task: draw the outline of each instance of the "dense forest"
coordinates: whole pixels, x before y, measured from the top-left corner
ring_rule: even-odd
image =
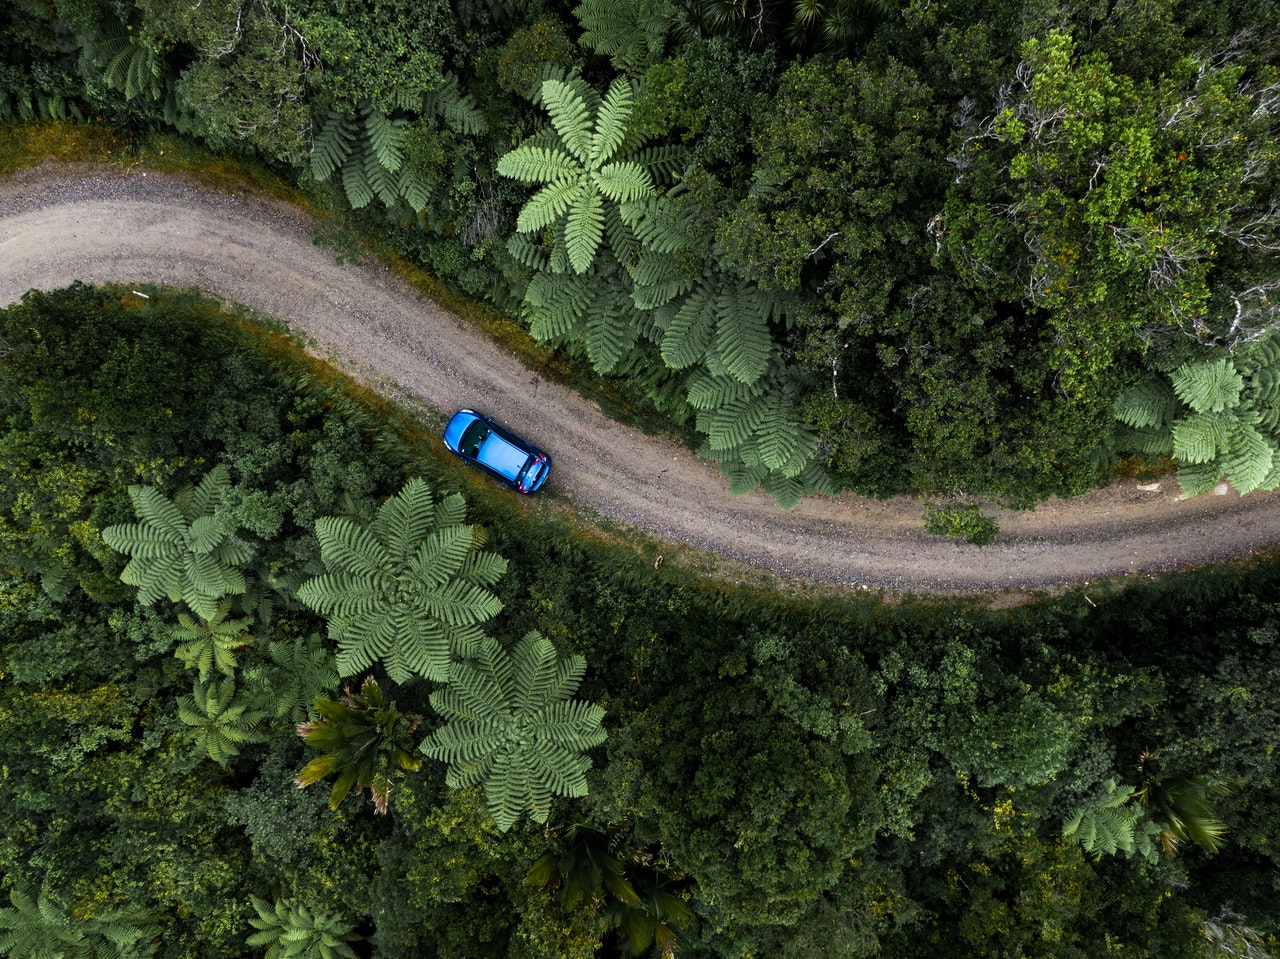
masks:
[[[1280,566],[1271,558],[1110,591],[1104,586],[1000,613],[963,603],[776,595],[656,562],[650,546],[597,540],[463,471],[424,425],[351,386],[280,332],[189,292],[79,286],[34,294],[0,314],[0,860],[2,956],[380,957],[805,956],[1266,956],[1280,932],[1276,827],[1280,820]]]
[[[307,357],[285,331],[184,290],[72,286],[0,310],[0,956],[531,959],[606,957],[1267,956],[1279,941],[1280,566],[1273,557],[1115,588],[1099,585],[998,613],[975,603],[787,593],[710,581],[636,543],[600,539],[459,470],[425,424]],[[982,493],[1019,506],[1090,487],[1121,457],[1174,465],[1188,493],[1227,479],[1241,491],[1280,486],[1280,69],[1274,0],[969,0],[586,0],[200,0],[12,0],[0,6],[0,119],[97,123],[139,140],[160,129],[288,177],[347,228],[493,305],[699,441],[739,491],[763,486],[785,505],[813,491]]]
[[[63,0],[12,0],[0,14],[0,117],[96,118],[133,131],[168,128],[220,150],[252,155],[294,178],[362,232],[527,322],[536,337],[575,353],[696,434],[739,491],[762,485],[786,505],[811,491],[981,493],[1018,506],[1092,486],[1120,456],[1173,460],[1187,492],[1203,491],[1226,476],[1241,492],[1280,484],[1280,420],[1272,368],[1280,271],[1280,71],[1275,0],[592,0],[298,0]]]

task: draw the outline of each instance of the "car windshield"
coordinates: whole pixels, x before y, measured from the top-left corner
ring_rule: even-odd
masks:
[[[489,435],[490,431],[484,422],[476,419],[464,432],[459,443],[459,452],[465,456],[476,457],[482,445]]]

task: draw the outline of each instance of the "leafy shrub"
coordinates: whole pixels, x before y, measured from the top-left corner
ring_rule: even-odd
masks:
[[[978,506],[958,507],[937,507],[927,503],[924,518],[925,531],[932,534],[964,539],[977,546],[983,546],[990,542],[999,531],[998,523],[985,516]]]

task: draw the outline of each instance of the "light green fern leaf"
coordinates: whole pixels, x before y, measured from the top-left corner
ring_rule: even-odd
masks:
[[[1171,375],[1174,390],[1180,399],[1198,413],[1219,413],[1237,406],[1244,383],[1243,379],[1236,370],[1232,360],[1224,357],[1210,362],[1187,363],[1175,370]]]
[[[716,348],[720,360],[729,374],[743,383],[753,383],[763,375],[768,367],[773,345],[767,319],[767,307],[760,294],[751,287],[743,285],[733,290],[726,290],[716,297],[714,307],[716,318]]]
[[[580,177],[584,172],[584,166],[563,150],[535,144],[526,143],[509,152],[499,159],[496,170],[502,175],[528,183],[539,182],[546,183]]]
[[[591,164],[592,154],[591,115],[585,99],[569,83],[553,79],[543,81],[541,88],[542,104],[547,110],[554,128],[564,144],[577,161],[585,166]]]
[[[675,12],[673,5],[665,0],[585,0],[572,11],[584,29],[579,42],[600,54],[609,56],[615,70],[635,75],[661,56]]]
[[[1228,448],[1229,438],[1236,424],[1236,418],[1228,412],[1196,412],[1175,422],[1173,427],[1174,457],[1180,464],[1205,464],[1214,460],[1220,452]]]
[[[553,343],[581,333],[585,317],[597,297],[596,276],[592,274],[581,276],[570,274],[559,275],[540,273],[531,280],[526,295],[525,305],[529,313],[532,335],[540,341]]]
[[[712,341],[716,319],[716,293],[710,285],[702,284],[682,304],[663,334],[661,349],[662,359],[670,369],[682,369],[700,363]]]
[[[457,662],[450,674],[450,688],[432,693],[432,706],[447,721],[421,744],[422,753],[450,764],[445,781],[453,788],[483,785],[494,820],[504,832],[526,811],[538,822],[546,823],[553,795],[583,796],[587,789],[585,773],[591,761],[582,753],[604,741],[602,708],[569,700],[586,668],[580,657],[559,658],[551,642],[530,632],[511,652],[491,640],[485,643],[474,661]]]
[[[1246,423],[1237,423],[1229,438],[1228,449],[1220,459],[1220,468],[1238,492],[1243,495],[1262,487],[1272,472],[1276,448],[1253,425]]]
[[[616,288],[597,297],[597,306],[587,326],[585,337],[588,357],[597,373],[604,375],[611,373],[625,352],[633,347],[638,338],[639,330],[634,320],[631,300],[626,292]]]
[[[392,172],[398,171],[403,161],[402,148],[407,126],[404,120],[393,120],[371,105],[366,105],[364,118],[366,139],[372,155],[383,169]]]
[[[600,194],[593,191],[581,190],[575,195],[569,208],[565,228],[566,250],[575,273],[581,275],[587,271],[594,259],[603,237],[604,216],[603,205]],[[525,216],[522,209],[521,217]]]
[[[569,176],[551,182],[535,193],[520,211],[517,222],[517,230],[525,233],[539,231],[554,223],[577,203],[582,202],[588,194],[579,177]]]
[[[1177,472],[1177,478],[1184,496],[1190,497],[1202,494],[1215,487],[1222,475],[1222,471],[1217,460],[1206,463],[1181,465]]]
[[[375,198],[375,193],[366,175],[363,154],[358,152],[351,154],[341,168],[342,185],[348,200],[353,209],[361,209],[369,205]]]
[[[611,84],[596,117],[595,128],[590,139],[588,164],[591,168],[603,171],[604,165],[609,163],[623,142],[634,105],[634,99],[631,84],[623,78],[616,78]]]

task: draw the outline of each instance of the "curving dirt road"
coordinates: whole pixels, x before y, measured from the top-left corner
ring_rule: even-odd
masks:
[[[285,321],[315,341],[316,350],[381,389],[404,393],[446,413],[464,405],[484,410],[553,453],[555,465],[545,509],[562,500],[584,517],[642,529],[650,535],[785,577],[834,585],[932,593],[1009,594],[1202,564],[1280,545],[1280,492],[1241,497],[1228,491],[1183,502],[1169,479],[1154,491],[1130,483],[1022,513],[988,509],[1001,525],[996,541],[981,548],[924,534],[919,501],[813,498],[786,512],[765,495],[732,496],[716,470],[682,448],[613,423],[578,395],[542,378],[374,264],[338,265],[329,251],[313,245],[308,218],[290,207],[250,194],[223,194],[153,171],[46,165],[0,180],[0,305],[10,304],[30,288],[54,289],[78,280],[192,285]]]

